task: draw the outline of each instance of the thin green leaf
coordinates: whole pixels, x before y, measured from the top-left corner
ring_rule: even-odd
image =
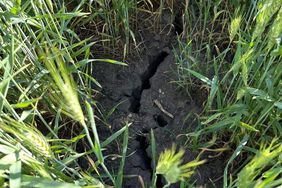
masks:
[[[22,163],[19,157],[19,152],[16,153],[17,159],[17,161],[11,165],[9,169],[10,169],[10,177],[9,179],[10,187],[15,188],[20,188],[21,186],[21,170],[22,166],[21,168]]]
[[[248,130],[258,132],[260,131],[256,129],[252,126],[246,123],[242,122],[240,122],[240,126]]]
[[[82,187],[74,184],[62,182],[50,180],[48,179],[41,178],[30,176],[23,176],[21,186],[25,187],[42,188],[61,188],[80,188]]]
[[[107,146],[108,145],[113,141],[117,139],[126,129],[126,126],[125,126],[119,130],[106,139],[105,141],[101,143],[101,146],[102,148]],[[128,124],[128,128],[130,125],[132,124]]]
[[[209,78],[206,77],[201,74],[190,69],[184,68],[184,70],[187,70],[189,72],[194,76],[210,86],[211,86],[212,82]]]
[[[128,143],[128,125],[124,126],[126,127],[124,134],[123,143],[122,153],[122,157],[119,167],[117,179],[116,185],[117,183],[117,187],[124,187],[122,186],[123,184],[123,171],[126,158],[126,155]]]
[[[151,145],[152,159],[153,171],[152,175],[151,188],[155,188],[156,186],[157,177],[156,172],[156,145],[154,133],[152,128],[150,134],[151,138]]]
[[[226,188],[227,188],[228,183],[227,179],[228,181],[228,168],[231,163],[241,152],[244,147],[247,143],[249,139],[249,135],[244,135],[243,139],[242,139],[234,152],[228,161],[226,166],[224,170],[224,183],[223,187]]]

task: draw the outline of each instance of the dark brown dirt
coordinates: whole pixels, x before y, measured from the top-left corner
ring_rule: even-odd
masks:
[[[172,46],[175,40],[176,32],[182,32],[177,22],[178,26],[169,33],[169,27],[161,33],[150,30],[139,30],[138,35],[142,36],[144,49],[139,55],[131,55],[127,58],[128,66],[120,66],[104,63],[95,63],[94,68],[93,75],[103,87],[100,92],[97,98],[97,105],[102,112],[107,113],[116,105],[120,103],[112,115],[106,120],[108,125],[111,125],[109,129],[105,126],[105,122],[98,122],[99,133],[102,140],[107,138],[113,132],[118,130],[124,126],[126,121],[132,123],[129,129],[129,141],[124,171],[125,178],[124,187],[142,187],[142,180],[148,186],[151,180],[152,174],[151,150],[149,133],[151,129],[154,130],[156,141],[156,153],[157,155],[166,148],[170,148],[173,142],[177,144],[182,143],[178,136],[182,134],[186,134],[194,131],[197,125],[193,120],[196,114],[201,112],[204,99],[201,89],[193,89],[193,100],[181,89],[173,82],[178,80],[177,70],[172,51]],[[194,176],[191,181],[198,187],[222,187],[221,177],[224,169],[223,159],[219,158],[209,158],[207,154],[203,154],[202,158],[207,159],[207,163],[198,168]],[[122,145],[122,138],[119,143],[112,144],[105,152],[108,155],[120,154]],[[117,172],[120,158],[109,157],[106,163],[109,169]],[[198,153],[193,151],[186,147],[185,162],[195,159]],[[159,101],[163,108],[174,116],[173,119],[161,111],[154,102],[155,100]],[[172,15],[169,13],[164,13],[163,24],[169,23]],[[162,187],[165,182],[159,178],[158,181],[158,187]],[[173,187],[179,187],[179,185],[174,185]],[[143,24],[143,28],[147,28]],[[192,115],[187,118],[190,113]]]
[[[157,151],[157,155],[166,148],[170,147],[172,143],[178,143],[177,136],[181,134],[185,134],[195,130],[195,123],[191,123],[193,119],[186,119],[188,114],[200,113],[202,107],[197,105],[195,100],[191,101],[187,94],[182,91],[176,85],[170,82],[177,80],[177,76],[174,71],[176,69],[171,51],[167,50],[169,53],[161,63],[155,73],[150,80],[150,84],[142,92],[140,98],[140,107],[136,107],[134,103],[138,98],[137,94],[133,92],[137,89],[142,86],[142,75],[147,69],[152,61],[146,59],[139,62],[130,61],[128,68],[102,63],[96,63],[95,68],[94,77],[98,80],[103,87],[101,94],[97,101],[106,111],[110,111],[112,107],[121,102],[121,103],[108,121],[111,126],[113,131],[121,128],[127,120],[133,124],[129,127],[130,136],[128,150],[128,157],[127,157],[124,171],[125,175],[135,175],[135,178],[126,179],[124,187],[141,187],[137,176],[140,176],[146,183],[150,182],[152,174],[151,153],[149,133],[152,128],[156,137]],[[211,160],[209,158],[207,163],[198,169],[194,179],[197,185],[203,185],[211,188],[211,180],[219,179],[223,171],[223,166],[220,159],[215,158]],[[154,104],[154,100],[158,100],[166,110],[172,114],[175,118],[170,118],[164,113]],[[197,154],[186,149],[186,156],[185,161],[193,160]],[[108,161],[113,164],[112,168],[117,169],[118,162]],[[112,148],[113,152],[119,152],[117,148]],[[157,56],[147,59],[153,59]]]

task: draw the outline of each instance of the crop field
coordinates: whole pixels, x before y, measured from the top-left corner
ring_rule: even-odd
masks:
[[[282,0],[77,0],[0,0],[0,187],[73,188],[237,188],[269,188],[282,187]]]

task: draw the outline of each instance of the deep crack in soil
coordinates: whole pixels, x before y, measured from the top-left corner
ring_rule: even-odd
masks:
[[[141,76],[141,85],[136,88],[132,90],[132,93],[130,97],[130,102],[131,104],[129,108],[129,111],[133,113],[139,113],[140,107],[141,106],[140,101],[142,96],[143,90],[148,89],[151,87],[150,83],[150,79],[153,77],[157,70],[159,66],[164,60],[168,55],[168,53],[164,51],[163,51],[154,58],[149,64],[148,68],[147,69]]]
[[[151,158],[148,156],[146,151],[149,146],[149,144],[146,137],[141,135],[139,135],[136,137],[136,141],[140,142],[139,143],[139,153],[142,157],[144,160],[144,167],[146,168],[142,168],[142,166],[137,166],[143,169],[144,170],[149,170],[151,172],[150,176],[152,176],[153,168],[152,170],[151,163]]]
[[[153,167],[151,161],[152,157],[149,133],[153,128],[156,141],[156,158],[166,148],[170,148],[172,143],[177,142],[181,146],[183,146],[187,138],[179,137],[176,136],[186,134],[195,130],[197,125],[193,120],[194,114],[199,114],[202,109],[201,102],[196,102],[190,99],[185,91],[178,88],[176,84],[172,84],[171,82],[179,79],[176,72],[177,68],[171,51],[173,42],[175,40],[175,33],[182,33],[181,19],[173,15],[166,15],[164,12],[164,16],[168,20],[174,19],[175,25],[174,32],[169,32],[169,28],[163,31],[163,34],[157,34],[145,29],[140,30],[144,40],[144,46],[146,50],[140,54],[141,59],[136,59],[137,55],[132,55],[127,58],[129,66],[125,67],[97,62],[94,66],[93,75],[103,87],[97,99],[97,106],[101,108],[101,112],[100,116],[112,110],[115,105],[119,104],[111,116],[106,120],[111,129],[110,131],[102,121],[97,123],[99,134],[102,141],[109,137],[111,133],[118,130],[125,125],[125,122],[131,122],[132,124],[129,129],[129,140],[128,144],[127,157],[124,168],[124,172],[125,178],[123,187],[141,187],[140,178],[149,186],[152,177]],[[207,154],[201,156],[209,161],[206,164],[199,167],[191,180],[198,186],[212,187],[210,180],[220,179],[224,169],[221,158],[215,158],[209,159]],[[104,154],[108,155],[120,153],[121,143],[114,143],[108,147]],[[110,159],[110,157],[105,160],[108,168],[117,172],[119,165],[119,158]],[[186,149],[184,161],[190,161],[195,159],[198,153]],[[161,187],[165,184],[162,177],[158,175],[157,182],[157,187]],[[201,89],[193,91],[193,96],[202,96]],[[214,182],[219,188],[222,184],[221,180]],[[162,105],[163,109],[154,104],[156,100]],[[162,110],[164,109],[174,116],[169,116]],[[170,187],[180,187],[176,183]],[[164,21],[163,29],[168,22]]]
[[[166,148],[170,148],[172,143],[176,141],[177,135],[184,134],[191,132],[196,128],[191,118],[186,119],[188,114],[200,113],[201,109],[194,101],[191,101],[187,94],[178,89],[176,84],[171,84],[170,81],[177,80],[177,76],[172,70],[176,70],[173,57],[171,53],[163,53],[155,52],[156,56],[146,58],[138,62],[130,63],[128,67],[121,67],[103,63],[96,63],[94,76],[100,82],[103,87],[101,94],[97,100],[101,106],[105,107],[105,111],[110,111],[117,103],[121,103],[117,108],[108,121],[112,128],[111,132],[119,130],[124,124],[124,122],[132,122],[129,131],[128,155],[124,168],[125,178],[128,175],[137,175],[136,177],[126,178],[124,182],[124,187],[141,187],[141,183],[137,183],[141,177],[148,185],[151,180],[153,169],[151,162],[150,130],[153,129],[156,141],[156,157]],[[197,172],[193,178],[197,185],[203,185],[210,187],[210,179],[216,179],[221,176],[224,166],[220,164],[220,160],[216,159],[209,159],[210,162],[203,166],[198,168]],[[102,123],[98,121],[99,132],[102,140],[107,138],[110,134]],[[187,149],[184,161],[192,161],[198,154]],[[119,153],[120,146],[113,145],[105,151],[105,155],[110,154]],[[162,104],[163,108],[173,114],[174,118],[168,116],[153,103],[156,99]],[[106,162],[111,169],[118,170],[119,160],[112,160],[108,159]],[[165,183],[159,175],[157,181],[158,188]],[[136,102],[140,105],[136,110],[132,109]],[[176,143],[185,143],[180,138]],[[138,88],[138,96],[133,95]],[[171,187],[178,187],[177,183]],[[222,184],[219,180],[216,185]],[[193,93],[197,95],[200,90]],[[207,159],[207,155],[202,157]]]

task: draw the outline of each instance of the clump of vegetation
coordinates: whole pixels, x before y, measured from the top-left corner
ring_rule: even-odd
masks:
[[[279,158],[282,152],[282,145],[280,144],[276,144],[275,146],[275,141],[274,141],[269,145],[271,146],[262,146],[262,147],[252,159],[239,173],[236,182],[235,186],[238,187],[275,187],[279,185],[281,185],[282,181],[279,177],[281,174],[281,162]],[[263,172],[263,174],[260,173]]]
[[[183,165],[181,165],[183,156],[185,151],[182,149],[176,153],[176,149],[174,144],[171,149],[168,149],[164,151],[164,152],[160,154],[156,169],[156,174],[160,174],[164,176],[168,184],[164,187],[169,187],[171,184],[188,179],[193,175],[195,167],[200,165],[204,163],[206,161],[197,161],[197,160],[189,162]]]
[[[147,0],[95,1],[83,1],[77,2],[58,0],[1,0],[0,5],[0,187],[106,187],[110,185],[122,188],[124,177],[123,170],[126,160],[130,123],[126,123],[123,128],[112,134],[102,142],[96,127],[96,110],[95,91],[92,86],[102,87],[91,75],[91,63],[98,61],[126,66],[125,63],[108,59],[95,59],[90,49],[97,43],[91,38],[81,39],[75,29],[93,23],[97,29],[96,33],[104,45],[116,46],[120,39],[125,39],[123,46],[123,57],[128,53],[131,42],[137,45],[133,28],[136,23],[137,12],[142,11],[153,15],[156,20],[166,6],[173,12],[175,1],[158,1],[159,8],[154,12],[153,7],[154,1]],[[224,1],[200,1],[182,1],[182,16],[183,32],[179,37],[174,55],[178,68],[179,79],[176,83],[188,91],[194,87],[206,87],[208,92],[207,100],[203,105],[203,112],[199,116],[199,126],[195,132],[187,134],[194,149],[224,147],[221,151],[225,151],[226,147],[234,152],[227,161],[223,177],[225,187],[274,187],[282,184],[281,179],[282,173],[281,160],[282,84],[281,80],[282,72],[282,0]],[[176,151],[175,146],[161,153],[157,163],[156,156],[154,135],[151,131],[151,138],[153,169],[151,187],[156,187],[157,174],[163,175],[169,185],[179,181],[188,182],[196,166],[204,164],[198,159],[181,166],[184,150]],[[105,148],[123,135],[121,155],[118,172],[112,173],[105,161]],[[79,165],[78,159],[85,159],[89,165],[86,170]],[[87,143],[84,152],[76,152],[82,142]],[[69,136],[61,136],[66,129]],[[226,140],[223,147],[221,143],[222,139]],[[213,140],[207,140],[211,134]]]
[[[273,141],[278,145],[272,149],[278,152],[280,150],[278,146],[282,144],[281,137],[281,73],[281,39],[282,29],[281,25],[282,1],[270,0],[268,1],[208,1],[195,3],[199,11],[192,14],[188,11],[183,15],[188,17],[186,25],[188,43],[180,41],[180,55],[176,52],[180,77],[179,83],[184,87],[194,87],[195,79],[199,79],[202,85],[208,89],[208,97],[204,107],[204,111],[200,118],[199,130],[194,135],[193,143],[198,143],[200,147],[221,147],[220,140],[224,139],[227,143],[223,147],[233,147],[237,148],[227,164],[224,175],[224,187],[228,187],[228,179],[231,185],[236,174],[231,174],[235,169],[228,171],[228,167],[237,156],[237,163],[249,162],[238,175],[237,187],[264,187],[270,181],[269,187],[274,187],[278,181],[281,172],[274,173],[274,169],[282,163],[275,157],[269,156],[269,160],[262,160],[268,152],[271,156]],[[265,165],[270,165],[274,176],[270,180],[264,170]],[[200,138],[213,134],[213,139],[208,142]],[[189,27],[196,21],[190,17],[199,15],[196,26]],[[265,144],[272,144],[269,148],[265,150]],[[202,31],[202,35],[196,36],[198,30]],[[205,144],[199,144],[201,139]],[[248,158],[243,157],[247,152]],[[202,64],[198,62],[203,61],[207,62]],[[256,160],[261,159],[261,164]],[[257,179],[260,175],[263,179]]]
[[[7,0],[0,2],[1,19],[0,24],[1,61],[0,66],[1,73],[0,95],[0,112],[1,172],[1,187],[19,187],[23,186],[30,187],[78,187],[90,185],[97,187],[104,187],[104,183],[99,180],[101,175],[98,169],[102,168],[106,178],[111,180],[113,185],[117,182],[110,173],[104,162],[105,157],[102,153],[103,149],[120,135],[126,132],[126,126],[103,142],[100,142],[96,127],[93,109],[95,102],[91,97],[94,91],[90,87],[92,83],[99,85],[93,77],[87,73],[85,67],[87,63],[99,60],[90,58],[90,48],[94,43],[88,43],[89,39],[81,40],[73,30],[76,26],[74,18],[82,18],[88,14],[78,9],[73,12],[67,12],[63,2],[43,1],[14,1]],[[76,151],[77,144],[85,138],[90,145],[90,150],[80,153]],[[87,158],[91,167],[87,172],[76,162],[80,158]],[[62,132],[67,126],[70,133],[70,138],[61,137]],[[95,162],[87,156],[93,154],[98,158]],[[76,126],[77,133],[71,133],[71,127]],[[125,64],[114,61],[103,60],[112,63]],[[72,77],[75,73],[77,78]],[[96,176],[91,173],[95,171]]]

